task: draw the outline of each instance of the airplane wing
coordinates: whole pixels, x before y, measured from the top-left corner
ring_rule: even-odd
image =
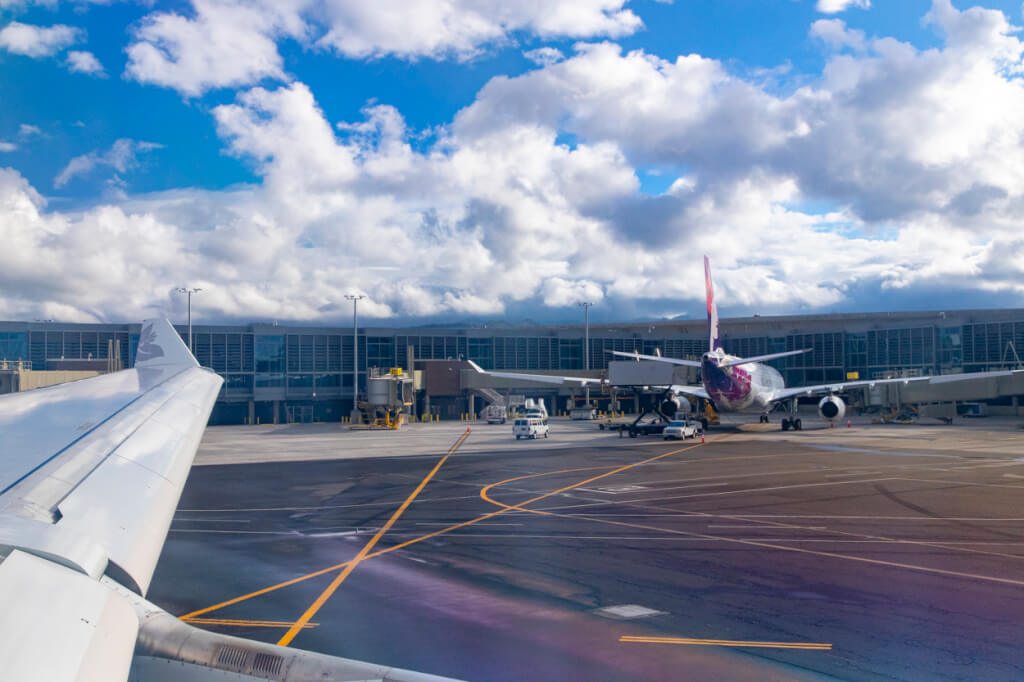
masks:
[[[680,385],[671,385],[671,390],[676,393],[701,398],[706,400],[710,400],[706,390],[702,386]]]
[[[934,385],[972,379],[980,379],[1012,375],[1017,373],[1024,372],[1024,370],[1002,370],[977,373],[965,373],[945,375],[869,380],[858,380],[798,387],[785,388],[773,393],[770,400],[774,402],[791,398],[810,396],[818,394],[838,393],[850,388],[890,384],[905,384],[926,382]]]
[[[564,384],[568,383],[583,386],[590,384],[593,385],[599,385],[606,382],[605,380],[593,378],[521,373],[505,372],[484,370],[472,361],[468,361],[469,363],[477,373],[498,377],[528,381],[557,384]]]
[[[129,679],[227,680],[304,679],[358,680],[385,679],[406,682],[441,682],[446,679],[412,671],[307,652],[204,631],[181,621],[144,599],[196,451],[222,383],[220,376],[199,366],[168,320],[144,321],[133,369],[42,389],[0,396],[0,605],[0,677],[21,682],[109,682]]]
[[[149,320],[142,327],[135,368],[80,381],[0,397],[0,597],[0,655],[7,680],[114,680],[127,678],[139,625],[133,606],[104,583],[109,579],[143,596],[147,590],[181,492],[223,379],[198,365],[167,320]]]
[[[606,352],[619,357],[623,357],[638,360],[648,360],[683,366],[694,367],[701,367],[701,363],[697,361],[665,357],[656,355],[646,355],[635,352],[607,351]]]

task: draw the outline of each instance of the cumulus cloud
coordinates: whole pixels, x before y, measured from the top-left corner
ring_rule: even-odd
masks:
[[[52,56],[61,50],[81,40],[83,36],[81,29],[65,25],[57,25],[45,27],[21,23],[15,21],[0,29],[0,47],[12,53],[37,58]]]
[[[160,144],[121,138],[117,140],[108,151],[102,152],[95,151],[81,156],[74,157],[56,177],[53,185],[58,188],[65,186],[74,177],[87,174],[99,167],[110,167],[118,173],[123,173],[136,166],[139,154],[162,148]]]
[[[1024,110],[1024,89],[1012,66],[1024,52],[1001,12],[960,10],[936,0],[928,20],[943,35],[941,46],[923,51],[889,38],[864,38],[862,50],[828,54],[824,73],[796,90],[780,91],[730,73],[721,62],[693,55],[667,60],[607,43],[579,45],[573,55],[514,77],[496,77],[425,147],[397,108],[374,102],[358,120],[331,121],[303,83],[253,88],[212,111],[227,152],[249,164],[260,179],[254,186],[217,192],[186,190],[123,199],[73,214],[52,210],[18,173],[0,174],[0,240],[16,247],[0,253],[0,290],[19,292],[0,303],[0,313],[24,317],[58,303],[70,317],[134,319],[179,304],[168,292],[183,280],[204,286],[203,312],[208,318],[310,320],[345,314],[338,304],[348,291],[364,291],[369,317],[509,316],[528,308],[538,315],[586,300],[599,300],[609,319],[645,310],[700,306],[703,252],[712,257],[722,310],[766,313],[881,307],[877,297],[913,304],[957,285],[967,298],[982,291],[1008,302],[1024,302],[1024,244],[1018,225],[1024,202],[1024,121],[1005,113]],[[637,169],[653,167],[678,177],[657,197],[642,195]],[[127,268],[133,285],[108,276],[110,268]],[[95,168],[108,152],[85,155]]]
[[[191,14],[169,11],[152,13],[144,18],[128,48],[127,76],[142,82],[172,88],[190,97],[212,89],[253,84],[265,79],[288,81],[277,41],[294,38],[304,45],[355,58],[394,56],[405,59],[472,58],[488,45],[512,43],[518,33],[547,37],[624,36],[642,27],[639,17],[622,6],[629,0],[552,0],[542,3],[509,3],[502,0],[423,0],[413,3],[402,0],[379,0],[370,4],[359,0],[191,0]]]
[[[0,152],[9,152],[14,151],[18,148],[16,144],[4,141],[0,141]]]
[[[306,29],[298,13],[306,2],[242,2],[238,0],[192,0],[194,16],[189,17],[173,12],[156,12],[145,17],[135,33],[135,41],[127,47],[128,61],[125,74],[139,81],[172,88],[188,96],[196,96],[209,89],[250,84],[265,78],[284,80],[283,62],[275,42],[280,37],[302,35]]]
[[[863,31],[852,29],[847,29],[845,22],[839,19],[822,19],[814,22],[811,27],[810,35],[821,40],[826,44],[836,49],[844,47],[849,47],[855,50],[863,50],[865,46],[865,35]]]
[[[23,123],[19,125],[18,135],[23,139],[42,135],[42,130],[37,126]]]
[[[870,6],[870,0],[818,0],[816,6],[818,12],[829,14],[842,12],[852,7],[863,9],[868,9]]]
[[[106,77],[105,72],[101,64],[98,60],[91,52],[85,51],[69,51],[67,55],[67,59],[66,63],[69,70],[75,73],[83,73],[99,77]]]
[[[427,0],[412,5],[404,0],[383,0],[370,4],[356,0],[325,0],[324,5],[327,31],[317,42],[350,57],[395,55],[404,58],[455,56],[464,58],[473,55],[487,43],[509,41],[517,30],[542,37],[562,37],[621,36],[633,33],[642,26],[639,17],[623,7],[625,0],[552,0],[542,3],[511,3],[500,0]]]
[[[542,47],[522,53],[525,57],[536,64],[543,66],[548,66],[564,59],[564,54],[556,48],[548,46]]]

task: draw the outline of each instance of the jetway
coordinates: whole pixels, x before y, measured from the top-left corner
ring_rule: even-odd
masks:
[[[696,368],[651,361],[617,360],[608,362],[607,376],[609,384],[616,387],[663,386],[698,383]]]

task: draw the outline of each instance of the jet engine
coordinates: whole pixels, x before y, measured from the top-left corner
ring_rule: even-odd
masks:
[[[690,414],[692,411],[692,406],[689,400],[683,396],[669,396],[662,401],[660,405],[660,409],[663,414],[671,416],[679,414]]]
[[[830,395],[823,398],[818,405],[818,411],[820,416],[825,419],[832,420],[841,420],[845,414],[846,405],[839,396],[834,395]]]

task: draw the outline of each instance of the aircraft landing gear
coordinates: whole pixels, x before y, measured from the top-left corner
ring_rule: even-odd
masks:
[[[707,432],[708,426],[708,421],[706,418],[702,418],[701,417],[700,422],[702,426],[702,432]]]
[[[769,418],[767,414],[762,414],[764,415],[760,415],[759,422],[760,423],[769,423]]]
[[[797,411],[797,401],[794,399],[790,401],[789,408],[790,417],[782,419],[781,424],[782,430],[786,431],[790,429],[797,430],[802,430],[802,422],[800,418],[796,417]]]

